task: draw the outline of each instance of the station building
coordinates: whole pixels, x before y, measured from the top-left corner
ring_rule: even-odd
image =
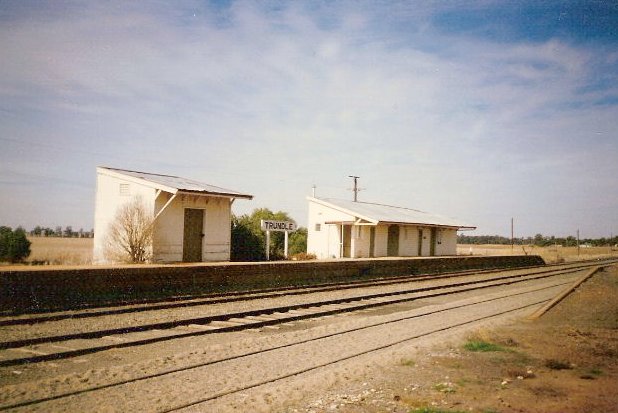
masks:
[[[350,258],[435,256],[456,255],[458,230],[471,230],[477,228],[449,218],[408,208],[384,205],[373,203],[324,198],[308,197],[309,206],[307,252],[315,254],[319,259],[332,258]]]
[[[147,213],[154,217],[152,256],[152,262],[182,262],[229,261],[231,240],[231,206],[236,199],[253,199],[252,195],[242,193],[179,177],[104,167],[98,167],[95,208],[94,245],[93,258],[95,263],[106,263],[110,262],[104,251],[110,223],[114,220],[119,207],[135,199],[139,199]]]

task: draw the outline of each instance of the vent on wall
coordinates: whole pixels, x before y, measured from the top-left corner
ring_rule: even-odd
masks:
[[[130,185],[125,183],[121,183],[119,187],[119,194],[122,196],[126,196],[130,195]]]

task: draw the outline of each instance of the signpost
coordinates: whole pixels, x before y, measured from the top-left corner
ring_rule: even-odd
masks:
[[[266,259],[269,260],[270,233],[270,231],[283,232],[285,233],[284,246],[284,255],[287,259],[288,255],[288,232],[292,232],[296,230],[296,224],[292,222],[285,221],[261,220],[261,229],[266,232]]]

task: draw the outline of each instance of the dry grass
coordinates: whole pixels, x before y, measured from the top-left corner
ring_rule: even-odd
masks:
[[[33,264],[58,265],[83,265],[92,263],[93,251],[93,238],[67,238],[45,237],[29,237],[31,244],[31,253],[27,261]]]
[[[501,255],[538,255],[542,257],[546,263],[553,263],[602,258],[611,256],[618,257],[618,249],[609,247],[600,247],[580,248],[578,253],[577,247],[564,247],[558,246],[540,247],[528,245],[515,245],[512,249],[510,245],[477,245],[457,244],[457,255],[486,255],[490,256]]]
[[[457,249],[458,255],[521,255],[525,254],[534,255],[539,255],[548,263],[552,263],[585,259],[596,259],[611,256],[618,257],[618,250],[607,247],[580,248],[579,255],[576,247],[551,247],[515,246],[512,250],[510,245],[472,245],[458,244]],[[28,237],[31,243],[31,254],[28,259],[28,263],[39,264],[64,265],[86,265],[92,263],[93,238],[88,238]]]

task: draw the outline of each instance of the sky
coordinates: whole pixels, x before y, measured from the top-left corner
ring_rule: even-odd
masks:
[[[618,234],[618,1],[169,1],[57,1],[0,0],[0,225],[93,228],[96,165],[185,177],[254,195],[254,199],[234,202],[234,214],[247,214],[257,207],[286,212],[302,226],[307,223],[307,199],[314,185],[317,197],[352,199],[352,175],[359,176],[359,200],[413,208],[454,218],[478,227],[468,235],[509,235],[513,217],[516,237],[543,235],[605,237]]]

